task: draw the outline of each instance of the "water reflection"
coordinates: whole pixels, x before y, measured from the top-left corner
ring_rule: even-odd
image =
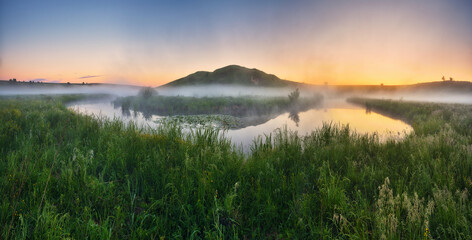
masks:
[[[302,135],[308,134],[322,126],[324,122],[344,125],[348,124],[350,128],[358,133],[376,133],[380,139],[395,138],[400,139],[413,130],[412,127],[401,121],[393,119],[367,110],[358,106],[345,103],[338,104],[330,105],[320,109],[313,109],[303,112],[293,111],[281,114],[254,116],[242,118],[245,124],[242,128],[227,130],[224,135],[232,139],[233,143],[247,148],[257,136],[271,134],[278,128],[285,126],[291,131],[295,131]],[[153,128],[157,126],[156,120],[163,117],[147,113],[143,113],[129,109],[124,110],[120,107],[115,108],[112,103],[108,102],[87,103],[77,103],[68,107],[80,113],[98,116],[105,116],[112,119],[118,117],[123,121],[127,122],[132,121],[140,125],[149,126]]]
[[[291,111],[289,114],[289,118],[296,124],[296,127],[299,127],[300,117],[299,118],[299,113],[295,111]]]
[[[131,116],[130,110],[128,109],[126,109],[122,108],[122,115],[127,117]]]
[[[263,124],[256,126],[252,126],[236,130],[228,131],[227,136],[231,137],[234,142],[240,142],[244,143],[250,142],[259,135],[270,134],[276,129],[285,126],[290,130],[295,131],[302,135],[310,134],[312,131],[322,127],[323,123],[328,123],[344,125],[349,125],[350,129],[360,134],[368,133],[377,135],[382,142],[389,138],[400,139],[412,131],[411,126],[399,120],[396,120],[373,112],[366,114],[365,109],[355,106],[348,106],[342,107],[319,109],[314,109],[296,114],[290,113],[283,114]]]
[[[142,112],[142,114],[145,120],[149,120],[148,121],[152,118],[152,114],[150,112],[146,111]],[[136,110],[135,112],[137,112]]]

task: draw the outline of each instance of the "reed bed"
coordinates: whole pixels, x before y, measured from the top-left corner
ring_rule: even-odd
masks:
[[[63,106],[61,98],[43,98],[39,99],[0,99],[0,193],[0,233],[2,239],[216,239],[327,239],[331,238],[364,239],[469,239],[472,234],[472,204],[469,197],[472,186],[472,139],[470,129],[470,106],[428,104],[362,99],[362,104],[370,104],[373,111],[383,111],[407,120],[413,125],[415,131],[400,141],[393,139],[382,142],[375,135],[357,134],[346,126],[328,124],[306,136],[301,136],[282,128],[270,135],[255,139],[249,154],[244,154],[214,128],[201,128],[185,133],[179,125],[168,122],[155,129],[145,129],[134,124],[125,124],[118,120],[101,119],[74,113]]]

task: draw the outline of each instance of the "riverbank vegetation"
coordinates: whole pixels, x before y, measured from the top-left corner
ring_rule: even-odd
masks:
[[[416,134],[431,134],[440,132],[444,128],[452,128],[455,132],[465,136],[472,136],[472,105],[462,104],[432,103],[421,103],[410,101],[401,101],[385,100],[358,98],[351,98],[347,100],[352,103],[363,105],[367,111],[375,111],[391,117],[400,119],[412,125],[415,130]]]
[[[251,96],[229,97],[224,96],[220,97],[197,97],[175,96],[167,96],[159,95],[148,88],[141,91],[138,95],[118,98],[114,102],[115,106],[119,106],[126,110],[130,109],[142,112],[146,115],[154,114],[162,116],[212,114],[228,115],[238,117],[253,116],[270,115],[274,113],[280,113],[292,111],[303,111],[320,105],[323,98],[320,94],[314,94],[310,97],[301,97],[298,89],[291,93],[290,92],[288,97],[273,97]]]
[[[84,239],[194,239],[198,238],[219,239],[317,239],[321,238],[404,239],[468,239],[472,234],[472,203],[469,198],[472,187],[472,139],[469,128],[471,107],[467,105],[443,105],[359,99],[355,102],[369,105],[371,111],[381,111],[409,121],[416,130],[401,141],[392,139],[382,143],[376,135],[358,135],[346,126],[328,124],[304,137],[283,129],[254,141],[251,152],[247,155],[232,147],[231,143],[212,128],[201,128],[185,134],[179,125],[171,122],[164,123],[156,129],[145,129],[116,120],[98,119],[69,111],[59,100],[43,98],[34,100],[0,99],[0,190],[4,196],[0,199],[0,234],[2,239],[57,239],[61,238]]]

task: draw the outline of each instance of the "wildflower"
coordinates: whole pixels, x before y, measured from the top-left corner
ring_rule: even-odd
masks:
[[[426,226],[425,230],[424,235],[425,240],[426,239],[428,239],[430,235],[429,230]]]

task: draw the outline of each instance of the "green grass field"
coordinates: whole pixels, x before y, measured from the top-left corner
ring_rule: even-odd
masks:
[[[368,105],[369,109],[407,120],[416,130],[402,141],[393,140],[382,142],[374,135],[357,135],[346,126],[328,124],[306,136],[300,136],[283,129],[267,137],[256,139],[248,156],[234,149],[227,139],[219,138],[217,130],[206,128],[185,135],[178,125],[171,123],[164,124],[157,129],[142,129],[135,125],[77,114],[64,107],[61,97],[43,97],[35,99],[0,99],[0,106],[0,238],[5,239],[200,239],[326,239],[331,238],[356,239],[469,239],[472,234],[472,202],[469,197],[472,186],[472,165],[471,106],[420,103],[357,99],[352,101]]]

